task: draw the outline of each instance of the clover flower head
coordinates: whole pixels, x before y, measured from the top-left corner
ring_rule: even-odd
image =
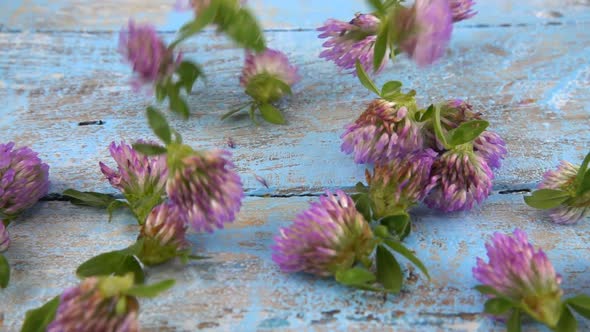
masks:
[[[170,203],[162,203],[154,208],[147,217],[146,221],[142,227],[141,236],[144,240],[143,252],[141,258],[142,262],[148,265],[153,265],[162,263],[176,256],[181,251],[188,247],[188,242],[186,239],[187,226],[182,214],[176,206]]]
[[[316,29],[322,33],[318,37],[327,39],[323,44],[325,50],[320,53],[320,57],[333,62],[339,67],[345,70],[349,70],[356,75],[355,64],[358,59],[366,72],[372,72],[374,66],[373,61],[375,44],[379,27],[380,21],[376,16],[369,14],[357,14],[351,21],[347,22],[331,19],[327,20],[322,27]],[[385,66],[386,61],[384,61],[378,70],[379,73]]]
[[[400,10],[396,19],[400,33],[404,37],[401,41],[400,47],[405,52],[420,66],[426,66],[431,64],[443,56],[451,37],[453,27],[452,14],[448,0],[416,0],[412,8],[404,10]]]
[[[423,145],[423,140],[420,126],[412,120],[407,107],[382,99],[378,99],[373,101],[354,123],[348,125],[341,137],[343,141],[340,149],[347,154],[352,154],[356,163],[362,164],[367,163],[386,163],[402,155],[422,149]]]
[[[374,247],[372,231],[368,223],[356,209],[353,200],[342,191],[338,191],[334,194],[328,192],[320,198],[319,202],[313,202],[309,209],[297,215],[293,223],[288,227],[281,228],[274,240],[272,259],[284,273],[304,272],[321,276],[327,276],[334,275],[337,270],[350,268],[358,260],[369,256]]]
[[[230,152],[225,150],[212,150],[214,151],[191,152],[177,160],[172,161],[175,165],[171,171],[171,176],[168,181],[166,189],[170,201],[178,207],[190,226],[197,231],[213,232],[214,228],[223,228],[225,224],[233,221],[240,209],[244,193],[239,175],[235,171]]]
[[[586,217],[590,216],[590,191],[567,200],[561,205],[548,211],[552,221],[558,224],[573,224]],[[572,193],[579,167],[566,161],[562,161],[557,169],[548,171],[543,175],[543,179],[537,188],[542,189],[550,189],[561,190]]]
[[[6,144],[0,144],[0,218],[7,218],[14,217],[26,209],[31,207],[40,199],[48,193],[50,183],[49,180],[49,166],[41,161],[36,152],[27,147],[15,148],[15,143],[11,142]]]
[[[83,280],[78,286],[68,289],[62,293],[56,315],[53,321],[47,327],[48,332],[139,332],[138,313],[138,305],[136,299],[131,297],[122,298],[118,295],[110,296],[105,295],[99,286],[99,279],[95,277],[91,277]],[[126,304],[124,312],[117,312],[117,309],[119,300],[124,300]]]
[[[466,151],[458,149],[453,149],[444,153],[434,162],[431,176],[431,184],[433,188],[425,200],[427,206],[444,212],[463,211],[472,209],[474,205],[482,203],[489,195],[492,189],[493,172],[483,158],[471,151]]]
[[[486,245],[488,262],[477,257],[477,264],[472,271],[475,278],[484,285],[491,287],[501,294],[525,306],[526,312],[531,314],[536,319],[554,328],[559,319],[561,311],[561,297],[563,293],[560,287],[562,279],[560,275],[556,273],[546,254],[540,249],[536,249],[528,240],[526,233],[517,228],[512,235],[495,233]]]

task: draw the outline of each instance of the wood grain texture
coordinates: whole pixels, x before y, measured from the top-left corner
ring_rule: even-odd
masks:
[[[13,0],[0,2],[0,26],[12,30],[31,30],[107,31],[118,30],[131,17],[141,21],[150,21],[163,30],[176,30],[191,17],[189,13],[178,13],[173,10],[175,0],[111,0],[101,1],[79,0]],[[479,15],[461,25],[498,24],[541,24],[545,22],[572,22],[587,21],[590,16],[588,9],[590,2],[586,0],[527,0],[515,2],[510,0],[478,0],[475,8],[479,11]],[[293,1],[275,0],[249,0],[249,5],[256,13],[264,27],[268,29],[314,29],[330,17],[348,21],[357,12],[368,11],[365,0],[328,0],[324,1],[304,0]]]
[[[496,179],[496,188],[529,187],[538,181],[545,170],[553,167],[562,159],[578,162],[589,149],[590,100],[587,93],[590,83],[589,49],[590,33],[585,24],[570,26],[470,29],[457,29],[447,56],[434,67],[421,69],[401,56],[378,80],[396,79],[417,90],[422,105],[448,98],[466,98],[491,121],[491,129],[500,133],[507,142],[510,155]],[[354,165],[352,159],[339,151],[340,137],[345,124],[352,122],[373,97],[363,89],[353,76],[338,72],[334,65],[318,58],[322,45],[315,32],[295,31],[267,32],[270,46],[280,46],[299,67],[303,80],[295,89],[295,96],[283,104],[288,126],[253,125],[246,116],[221,122],[219,116],[234,106],[247,100],[237,81],[243,59],[242,51],[233,49],[223,37],[208,33],[184,46],[185,56],[203,64],[207,73],[207,84],[199,83],[188,99],[194,115],[186,123],[172,116],[173,124],[192,146],[206,148],[226,148],[226,139],[231,136],[238,146],[232,150],[248,194],[295,194],[321,191],[325,188],[350,186],[364,178],[364,167]],[[51,166],[52,192],[60,192],[68,187],[114,193],[97,168],[98,161],[109,160],[107,147],[110,142],[152,137],[142,113],[151,100],[149,95],[132,93],[128,83],[131,69],[121,61],[116,51],[116,35],[111,33],[0,33],[0,141],[14,140],[19,144],[32,146]],[[77,126],[80,121],[104,120],[105,124],[96,126]],[[255,180],[255,174],[267,179],[269,190]]]
[[[420,207],[413,213],[415,224],[407,243],[428,266],[434,280],[429,284],[417,270],[406,271],[407,283],[399,296],[387,296],[348,289],[332,281],[299,274],[289,275],[280,273],[271,260],[269,247],[279,227],[286,226],[313,198],[248,198],[237,221],[226,229],[212,234],[194,234],[189,237],[196,252],[211,258],[183,265],[174,262],[148,271],[150,282],[173,277],[178,283],[169,293],[154,300],[142,301],[140,320],[146,331],[192,331],[208,328],[226,331],[246,331],[276,329],[288,331],[380,330],[403,331],[502,331],[502,325],[496,326],[480,313],[485,299],[471,288],[477,284],[470,274],[477,256],[485,256],[484,240],[495,231],[510,232],[517,227],[527,231],[533,243],[546,249],[557,271],[563,275],[563,286],[566,297],[581,292],[590,293],[589,253],[590,223],[583,223],[569,227],[553,225],[541,214],[525,206],[520,195],[495,195],[480,209],[468,214],[439,215]],[[106,222],[106,213],[87,208],[76,207],[64,202],[45,202],[8,228],[14,241],[6,254],[14,269],[12,283],[1,294],[0,316],[4,315],[3,332],[17,331],[26,310],[37,306],[76,282],[73,270],[83,261],[101,252],[121,248],[134,241],[138,230],[129,214],[118,213],[111,224]],[[581,331],[590,328],[587,321],[582,321]],[[526,331],[537,330],[537,326],[527,325]]]

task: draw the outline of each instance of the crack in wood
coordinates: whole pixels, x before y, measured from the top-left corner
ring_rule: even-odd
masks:
[[[102,125],[105,124],[105,121],[101,120],[95,120],[93,121],[83,121],[78,123],[78,126],[98,125]]]

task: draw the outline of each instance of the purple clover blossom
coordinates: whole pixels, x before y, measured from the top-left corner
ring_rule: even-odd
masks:
[[[132,66],[137,76],[132,80],[132,86],[137,92],[143,84],[153,84],[170,76],[174,71],[181,58],[180,54],[174,59],[173,51],[168,49],[162,39],[158,36],[154,27],[148,24],[142,25],[136,25],[134,21],[130,20],[127,29],[122,29],[119,36],[119,51]]]
[[[490,262],[486,262],[482,258],[477,258],[477,265],[472,271],[475,278],[484,285],[492,287],[498,292],[524,306],[525,311],[534,318],[552,327],[556,325],[560,316],[562,304],[560,300],[563,292],[560,287],[562,278],[555,271],[546,254],[540,249],[536,249],[528,240],[526,233],[516,228],[512,236],[500,233],[495,233],[490,242],[486,243],[487,255]]]
[[[420,66],[426,66],[431,64],[443,56],[451,37],[453,27],[452,22],[452,15],[448,0],[416,0],[412,9],[402,10],[401,9],[396,21],[400,22],[398,27],[402,32],[403,38],[400,45],[401,49],[405,52]]]
[[[267,49],[264,52],[256,54],[247,51],[244,66],[239,80],[241,85],[249,91],[252,89],[252,83],[261,84],[260,80],[268,78],[276,79],[290,87],[300,80],[296,66],[290,64],[289,60],[285,54],[277,50]],[[278,100],[283,96],[284,92],[280,87],[273,84],[272,86],[264,86],[264,89],[257,88],[250,93],[255,99],[266,102]]]
[[[282,271],[287,273],[304,272],[322,276],[334,275],[336,271],[349,268],[357,261],[368,257],[374,248],[373,235],[369,224],[357,210],[351,198],[342,191],[338,191],[334,194],[328,192],[320,198],[319,202],[313,202],[309,209],[297,215],[294,221],[289,227],[281,228],[278,235],[274,238],[275,245],[271,247],[273,251],[272,258]]]
[[[449,2],[452,13],[452,18],[454,23],[468,19],[473,17],[478,13],[472,9],[475,4],[474,0],[450,0]]]
[[[5,252],[8,248],[10,244],[10,239],[9,234],[7,228],[4,224],[4,223],[0,218],[0,253]]]
[[[492,181],[494,177],[492,171],[483,158],[472,152],[455,149],[446,152],[439,157],[434,163],[431,175],[431,184],[433,188],[425,200],[426,206],[445,212],[464,211],[472,209],[474,205],[482,203],[489,195],[492,189]]]
[[[37,153],[27,147],[14,148],[15,144],[12,142],[5,144],[0,144],[0,218],[8,218],[13,217],[20,213],[24,210],[31,207],[40,199],[48,193],[50,183],[49,180],[49,166],[41,161]]]
[[[560,224],[573,224],[586,217],[590,216],[590,190],[581,195],[568,200],[558,207],[548,210],[549,215],[553,222]],[[579,168],[579,166],[576,166],[566,161],[562,161],[556,170],[548,170],[543,176],[543,181],[539,184],[538,189],[550,189],[563,190],[569,192],[575,191],[574,185]]]
[[[396,214],[403,211],[420,201],[427,195],[433,186],[430,180],[430,175],[432,166],[437,156],[436,152],[430,149],[409,154],[385,164],[375,166],[373,176],[367,172],[367,180],[370,189],[369,193],[371,200],[375,205],[374,211],[375,219],[379,219],[386,216]]]
[[[47,327],[47,332],[139,332],[138,311],[138,304],[135,298],[128,297],[125,299],[127,303],[125,312],[121,313],[117,313],[116,309],[121,296],[105,296],[102,292],[99,286],[99,279],[95,277],[91,277],[83,280],[78,286],[65,290],[60,297],[60,301],[55,318]]]
[[[505,141],[497,134],[493,132],[489,131],[485,131],[473,141],[474,153],[482,157],[489,166],[493,169],[499,169],[501,166],[501,160],[504,159],[507,154],[507,151]]]
[[[355,122],[346,126],[346,131],[341,136],[342,141],[341,150],[347,154],[353,154],[355,162],[360,164],[371,163],[386,163],[400,156],[423,148],[423,142],[420,126],[412,120],[408,113],[408,108],[383,99],[378,99],[373,101]]]
[[[117,164],[117,170],[112,169],[102,162],[99,163],[101,171],[113,187],[121,191],[129,202],[132,209],[138,218],[139,223],[143,224],[147,215],[151,209],[161,201],[164,194],[168,173],[165,156],[146,156],[139,153],[130,146],[123,142],[118,145],[113,141],[109,146],[109,150],[111,155]]]
[[[181,213],[175,205],[168,203],[164,203],[154,207],[146,219],[146,221],[141,230],[141,236],[144,240],[143,251],[141,255],[141,261],[147,265],[155,265],[165,262],[174,257],[181,251],[185,249],[189,246],[186,236],[187,226]]]
[[[185,214],[186,221],[197,231],[213,232],[216,227],[221,229],[225,224],[233,221],[240,209],[244,193],[239,175],[235,172],[233,164],[230,159],[232,154],[224,149],[202,152],[194,152],[177,160],[167,184],[166,190],[171,201],[180,208],[181,213]]]
[[[369,14],[358,14],[350,22],[346,22],[333,19],[327,20],[322,27],[316,29],[322,33],[317,37],[322,38],[329,38],[321,45],[327,49],[321,52],[320,57],[334,62],[339,67],[346,70],[351,70],[351,73],[356,74],[355,67],[356,60],[359,60],[365,71],[369,73],[373,71],[374,46],[376,41],[380,21],[376,16]],[[385,66],[387,61],[383,61],[378,71],[379,73]],[[385,59],[389,56],[386,54]]]

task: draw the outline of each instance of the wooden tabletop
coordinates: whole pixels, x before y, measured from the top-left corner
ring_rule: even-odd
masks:
[[[504,327],[481,315],[484,298],[471,288],[477,284],[470,273],[476,257],[485,255],[484,240],[495,231],[510,232],[517,226],[528,232],[532,242],[545,249],[563,279],[564,294],[590,293],[590,219],[573,226],[554,226],[545,215],[524,205],[521,191],[535,186],[543,173],[563,159],[578,163],[590,149],[590,0],[478,0],[476,17],[455,26],[452,43],[444,59],[430,68],[420,69],[403,57],[390,64],[377,82],[396,79],[417,90],[421,105],[442,99],[464,98],[484,112],[494,130],[505,138],[510,154],[495,179],[493,195],[480,207],[468,213],[438,214],[421,206],[413,211],[414,229],[406,244],[427,264],[433,279],[430,283],[410,267],[402,294],[388,296],[349,289],[327,280],[301,275],[283,275],[271,261],[269,248],[274,234],[325,189],[350,188],[364,177],[364,167],[355,165],[350,157],[340,152],[340,138],[344,125],[354,120],[372,97],[352,76],[341,73],[332,63],[318,59],[322,42],[314,29],[329,17],[346,20],[367,7],[362,0],[251,0],[251,4],[263,23],[269,46],[285,51],[298,67],[303,79],[294,89],[294,96],[285,105],[286,126],[253,125],[246,116],[220,122],[220,115],[246,99],[238,82],[244,51],[233,48],[226,38],[207,31],[183,45],[185,56],[204,65],[208,82],[200,82],[188,98],[192,114],[188,122],[171,116],[171,123],[191,146],[202,148],[226,148],[230,136],[237,146],[232,151],[248,197],[236,222],[213,234],[191,234],[190,239],[196,252],[212,258],[183,265],[177,262],[148,270],[150,281],[173,277],[178,284],[161,298],[141,301],[140,321],[145,331],[193,331],[203,329],[231,331],[282,330],[502,331]],[[173,0],[14,0],[0,2],[0,142],[12,141],[33,147],[50,166],[51,194],[58,194],[67,188],[117,193],[101,175],[97,162],[110,160],[106,146],[112,141],[154,138],[144,118],[144,108],[152,102],[149,96],[132,93],[128,83],[131,71],[116,52],[118,31],[130,17],[157,24],[164,38],[173,39],[174,31],[189,18],[189,14],[172,12]],[[108,224],[106,212],[71,205],[53,195],[17,220],[10,228],[12,244],[6,255],[13,268],[11,285],[0,293],[0,331],[18,331],[26,310],[36,307],[78,281],[73,271],[80,263],[99,253],[122,248],[134,241],[138,231],[131,214],[119,213]],[[256,181],[255,175],[265,178],[269,189]],[[590,322],[582,321],[579,329],[589,331]],[[544,330],[536,325],[526,325],[525,330]],[[96,121],[100,124],[80,126],[84,121]]]

